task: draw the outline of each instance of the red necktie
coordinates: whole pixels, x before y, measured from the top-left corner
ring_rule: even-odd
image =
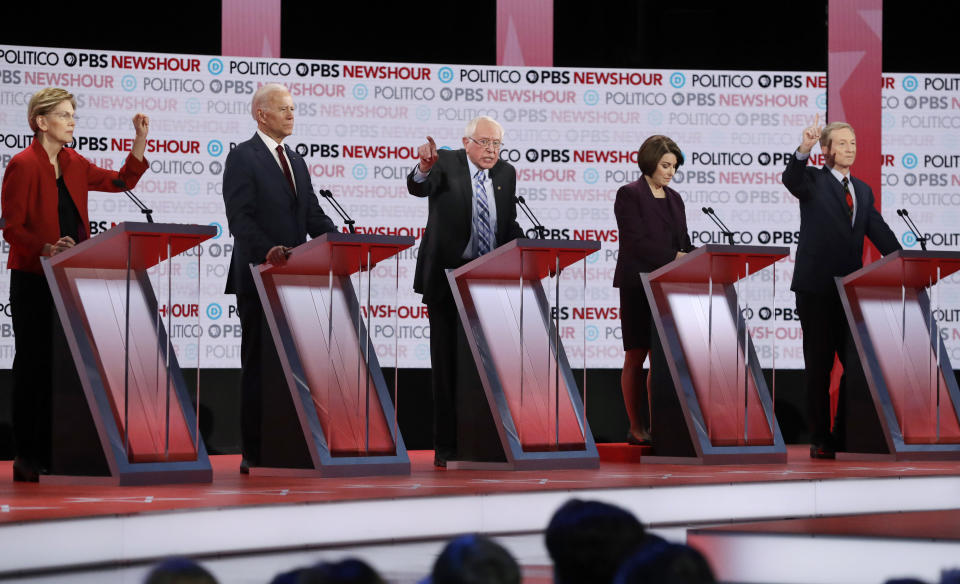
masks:
[[[297,194],[291,172],[284,153],[284,148],[282,145],[278,145],[276,149],[279,157],[280,164],[283,170],[285,176],[295,197]]]
[[[853,199],[851,193],[849,189],[849,181],[847,177],[844,177],[842,181],[843,190],[847,207],[848,218],[852,217],[854,209]]]

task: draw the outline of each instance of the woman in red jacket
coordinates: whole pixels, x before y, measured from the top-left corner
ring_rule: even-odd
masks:
[[[13,365],[13,421],[16,456],[14,463],[14,481],[36,481],[49,464],[51,405],[51,361],[54,309],[51,294],[41,268],[40,258],[53,256],[88,238],[88,190],[117,192],[134,187],[148,166],[144,154],[149,126],[149,117],[139,113],[132,118],[136,134],[131,152],[119,172],[99,168],[65,145],[74,140],[76,100],[65,89],[47,88],[33,94],[28,107],[28,122],[35,135],[32,144],[11,159],[3,177],[0,201],[5,222],[3,237],[9,243],[10,299],[16,352]]]

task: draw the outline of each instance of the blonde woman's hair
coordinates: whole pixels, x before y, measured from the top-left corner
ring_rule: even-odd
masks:
[[[28,107],[28,121],[31,129],[35,134],[39,132],[39,128],[36,122],[37,116],[48,114],[57,106],[64,101],[69,101],[76,110],[76,100],[73,94],[62,88],[45,88],[34,93],[30,100]]]

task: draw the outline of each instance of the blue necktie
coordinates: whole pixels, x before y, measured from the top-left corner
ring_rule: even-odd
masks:
[[[474,177],[474,188],[477,204],[477,212],[474,218],[474,225],[477,238],[477,255],[480,256],[490,252],[493,248],[493,235],[491,231],[491,227],[489,209],[486,190],[484,185],[485,179],[485,175],[484,170],[480,169]]]

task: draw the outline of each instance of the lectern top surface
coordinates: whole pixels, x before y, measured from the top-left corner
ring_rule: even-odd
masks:
[[[716,283],[730,283],[761,270],[789,255],[789,248],[780,246],[758,246],[709,244],[698,248],[682,257],[671,262],[649,274],[649,281],[654,282],[706,282],[711,279]]]
[[[538,280],[552,274],[558,266],[561,270],[581,260],[600,249],[600,242],[587,240],[536,239],[521,238],[509,242],[455,270],[453,275],[458,279],[515,279],[521,277],[528,280]]]
[[[921,287],[937,282],[938,278],[944,278],[960,270],[960,252],[933,250],[898,250],[844,277],[842,281],[844,286],[894,286]]]
[[[125,269],[128,265],[134,269],[146,269],[192,248],[217,234],[217,227],[208,225],[132,222],[123,222],[103,233],[91,238],[56,256],[42,259],[54,268],[76,267],[102,269]]]
[[[328,274],[332,267],[334,274],[343,276],[367,269],[381,261],[394,256],[401,251],[414,246],[415,238],[411,236],[401,236],[329,232],[300,245],[293,249],[285,265],[281,266],[262,265],[257,267],[261,274],[294,274],[298,275],[321,274]]]

